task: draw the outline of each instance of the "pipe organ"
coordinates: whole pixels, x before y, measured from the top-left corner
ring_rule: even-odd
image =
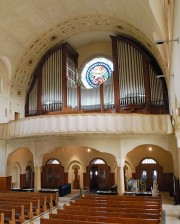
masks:
[[[154,71],[151,65],[149,65],[149,71],[150,83],[151,89],[150,87],[151,99],[151,103],[155,106],[157,106],[164,105],[163,94],[163,85],[162,81],[158,78],[157,79],[158,74]]]
[[[115,100],[116,104],[115,105],[116,111],[124,113],[134,112],[139,113],[151,113],[155,114],[162,113],[168,113],[168,96],[166,84],[164,78],[159,79],[157,74],[162,74],[162,72],[156,61],[150,53],[144,48],[140,45],[126,37],[120,36],[118,37],[111,37],[112,41],[113,59],[113,63],[115,64],[114,75],[114,82],[117,83],[115,91]]]
[[[38,85],[36,80],[34,87],[33,85],[33,89],[30,91],[29,96],[29,114],[31,115],[35,115],[37,112],[37,91]]]
[[[164,113],[169,113],[168,104],[168,96],[166,83],[164,78],[158,78],[158,74],[162,74],[162,71],[154,58],[145,48],[129,38],[121,36],[111,36],[112,44],[112,59],[114,70],[112,75],[103,83],[96,87],[89,88],[89,89],[82,85],[81,76],[77,71],[78,65],[78,54],[70,45],[66,43],[56,48],[49,50],[47,54],[42,58],[34,73],[34,80],[33,80],[26,98],[26,116],[45,114],[55,111],[61,113],[63,108],[70,107],[72,110],[82,112],[98,112],[139,113],[159,114]]]
[[[143,73],[143,57],[142,53],[129,44],[123,41],[118,41],[117,47],[118,57],[119,80],[119,90],[120,88],[119,95],[120,105],[121,107],[133,104],[142,105],[146,104],[145,103],[145,87]]]
[[[47,59],[43,65],[42,70],[42,85],[41,104],[42,112],[49,111],[54,111],[61,110],[62,108],[62,60],[62,49],[56,51]]]
[[[104,88],[104,109],[107,110],[114,110],[114,87],[113,78],[113,74],[105,85],[104,83],[103,90]]]
[[[81,91],[81,109],[85,111],[100,111],[100,89],[101,88],[97,87],[92,89],[88,89],[82,88]]]

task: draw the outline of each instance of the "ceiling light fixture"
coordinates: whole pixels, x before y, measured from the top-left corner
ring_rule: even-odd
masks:
[[[159,45],[166,43],[173,42],[178,42],[179,45],[179,37],[175,38],[177,39],[167,40],[160,40],[154,41],[154,44]]]

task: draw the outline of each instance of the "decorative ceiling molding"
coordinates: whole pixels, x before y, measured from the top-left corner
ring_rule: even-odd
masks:
[[[97,32],[97,42],[102,39],[98,39],[98,32],[103,31],[105,40],[110,42],[109,35],[128,35],[136,39],[144,45],[155,57],[158,61],[162,69],[165,73],[166,68],[161,56],[156,48],[151,41],[152,37],[148,37],[143,34],[141,30],[128,23],[117,18],[105,15],[84,15],[77,17],[73,17],[69,19],[55,25],[50,29],[47,30],[36,38],[32,44],[28,47],[22,56],[15,64],[19,65],[16,69],[14,73],[12,81],[15,85],[19,85],[23,86],[25,92],[26,92],[31,82],[32,78],[32,74],[34,69],[44,54],[51,48],[56,45],[61,43],[70,41],[75,36],[79,36],[81,39],[81,35],[86,33]],[[73,46],[77,51],[78,46]],[[83,39],[80,43],[83,44]]]

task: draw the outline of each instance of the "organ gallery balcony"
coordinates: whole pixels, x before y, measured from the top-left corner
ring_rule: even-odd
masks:
[[[6,124],[0,124],[0,138],[6,139],[38,136],[55,135],[93,134],[114,134],[118,135],[123,134],[173,134],[173,128],[171,123],[171,119],[169,115],[156,115],[134,114],[110,114],[106,113],[102,114],[92,113],[81,113],[77,114],[64,114],[50,115],[34,116],[10,122]]]

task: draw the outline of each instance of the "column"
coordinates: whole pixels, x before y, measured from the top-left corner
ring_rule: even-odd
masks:
[[[180,161],[180,126],[178,122],[178,125],[174,126],[176,127],[175,133],[176,139],[177,155],[176,153],[177,156],[178,157],[173,159],[174,167],[174,173],[176,177],[176,178],[180,179],[180,163],[177,161]]]
[[[5,169],[7,168],[8,170],[7,161],[6,155],[7,151],[7,147],[6,140],[0,140],[0,176],[3,177],[7,176],[7,171],[9,171]]]
[[[35,168],[34,172],[35,170],[34,181],[34,191],[37,192],[41,189],[41,167],[35,167]]]
[[[117,184],[118,194],[121,195],[125,193],[124,178],[124,167],[123,169],[124,165],[124,160],[122,160],[118,159],[117,162]]]

